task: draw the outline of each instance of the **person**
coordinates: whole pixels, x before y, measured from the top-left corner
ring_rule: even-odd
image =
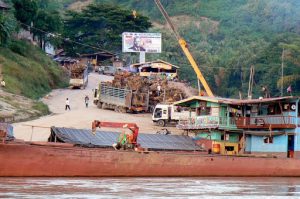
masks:
[[[131,49],[135,51],[145,51],[145,48],[143,47],[143,43],[142,43],[140,38],[138,37],[134,37],[133,40],[134,38],[133,45],[133,46],[128,49]]]
[[[157,89],[158,95],[160,95],[161,88],[160,84],[158,84]]]
[[[127,124],[124,124],[123,126],[123,130],[121,134],[119,135],[117,143],[115,143],[111,146],[117,150],[122,149],[120,148],[126,149],[127,147],[131,147],[132,145],[133,137],[133,133],[131,129],[130,128],[129,129]]]
[[[88,108],[89,98],[86,94],[85,98],[85,102],[86,108]]]
[[[65,106],[65,110],[69,109],[70,111],[70,102],[68,98],[66,98]]]
[[[3,78],[1,82],[1,87],[5,87],[5,83],[6,84]]]

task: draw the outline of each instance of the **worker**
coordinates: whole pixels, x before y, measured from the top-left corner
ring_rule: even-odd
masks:
[[[70,111],[70,102],[68,98],[66,98],[65,106],[65,110],[69,109]]]
[[[86,108],[88,108],[89,98],[86,94],[85,98],[85,102]]]
[[[161,86],[162,85],[158,84],[157,89],[158,96],[160,96]]]
[[[112,146],[117,150],[119,150],[121,148],[126,149],[128,147],[132,147],[133,137],[133,133],[130,128],[129,130],[127,123],[123,125],[123,130],[121,134],[119,135],[117,143],[114,143]]]

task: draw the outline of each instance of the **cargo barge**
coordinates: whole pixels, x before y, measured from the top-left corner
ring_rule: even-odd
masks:
[[[296,177],[300,176],[300,159],[293,158],[285,158],[269,156],[233,155],[207,154],[209,152],[194,148],[190,148],[184,151],[185,144],[189,144],[190,140],[186,137],[182,136],[160,135],[140,135],[139,143],[150,148],[146,151],[122,150],[115,150],[109,146],[112,140],[114,140],[118,134],[113,132],[97,132],[96,136],[91,135],[91,131],[74,129],[58,128],[52,127],[51,140],[56,140],[56,142],[25,142],[18,140],[7,140],[0,143],[0,176],[3,177],[173,177],[224,176],[261,176],[272,177],[291,176]],[[167,138],[172,141],[167,146],[165,141],[158,142]],[[63,140],[76,143],[62,143],[61,140]],[[159,143],[164,143],[164,151],[162,145],[158,147]],[[151,139],[156,144],[149,144]],[[91,138],[95,138],[90,142]]]

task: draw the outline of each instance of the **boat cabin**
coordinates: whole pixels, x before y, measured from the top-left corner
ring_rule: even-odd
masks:
[[[236,125],[238,129],[242,129],[245,136],[245,152],[253,154],[263,154],[270,153],[278,156],[287,157],[292,157],[296,156],[300,158],[300,112],[299,103],[300,97],[286,96],[288,97],[267,98],[263,99],[241,100],[239,104],[242,108],[243,115],[236,120]]]
[[[299,102],[300,98],[291,96],[283,97],[245,100],[211,97],[196,96],[177,102],[173,105],[187,107],[196,111],[197,115],[178,122],[177,128],[182,129],[186,131],[195,133],[195,139],[205,139],[224,142],[231,142],[238,145],[234,150],[235,153],[245,153],[254,154],[273,155],[285,157],[293,157],[298,156],[300,159],[300,113]]]

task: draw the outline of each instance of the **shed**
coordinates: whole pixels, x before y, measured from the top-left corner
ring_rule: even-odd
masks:
[[[156,75],[160,75],[164,74],[172,79],[178,76],[178,75],[177,71],[180,67],[162,60],[158,59],[159,60],[149,62],[132,64],[130,68],[134,68],[139,72],[140,76],[147,76]]]

